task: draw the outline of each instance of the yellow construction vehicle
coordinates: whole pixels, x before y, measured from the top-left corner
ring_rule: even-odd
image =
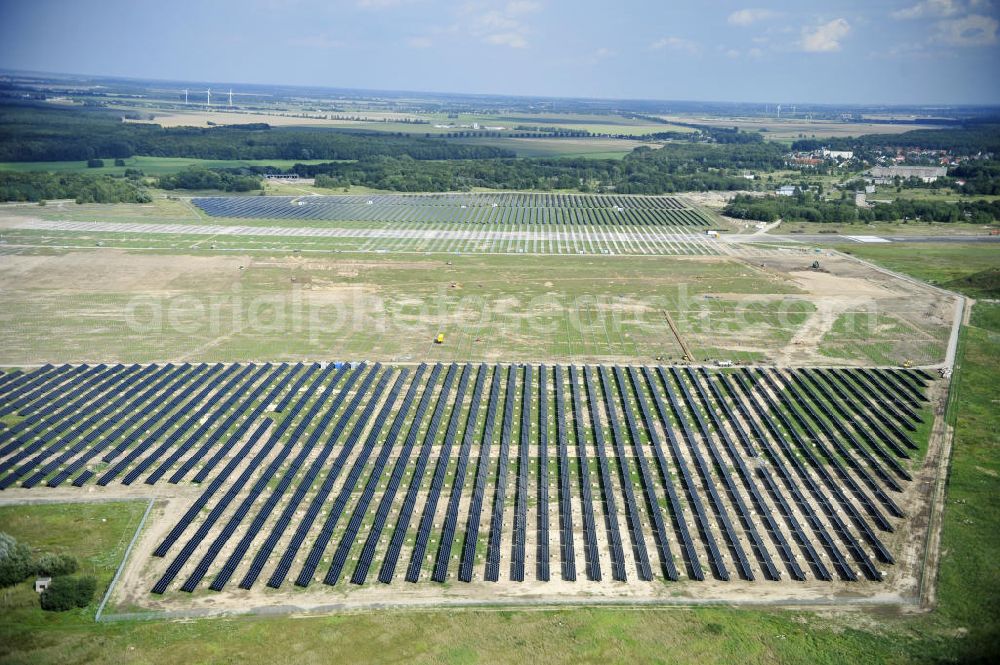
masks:
[[[911,360],[907,359],[902,363],[902,368],[911,368],[913,364]]]
[[[443,344],[444,342],[444,335],[443,333],[439,333],[435,339],[434,342],[436,344]]]

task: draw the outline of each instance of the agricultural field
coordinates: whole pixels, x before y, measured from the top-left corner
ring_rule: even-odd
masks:
[[[503,138],[472,138],[455,140],[472,145],[482,145],[513,150],[519,158],[558,158],[621,159],[639,146],[647,146],[655,148],[661,145],[654,142],[625,139],[597,138],[529,138],[505,137]]]
[[[663,120],[670,122],[684,122],[724,128],[738,127],[741,131],[758,131],[765,132],[766,139],[790,143],[798,138],[819,138],[854,137],[870,134],[887,134],[940,128],[934,125],[900,124],[867,123],[863,122],[845,122],[833,120],[816,120],[799,117],[786,118],[770,117],[729,117],[723,118],[707,116],[700,117],[663,115]]]
[[[254,109],[206,109],[200,104],[192,104],[189,110],[178,109],[175,104],[158,111],[155,103],[148,107],[114,106],[123,111],[135,110],[154,118],[143,120],[167,127],[185,126],[204,127],[215,125],[265,123],[274,126],[311,126],[346,127],[370,131],[398,132],[439,135],[459,131],[489,131],[493,127],[503,127],[505,132],[519,131],[518,126],[552,129],[560,131],[585,131],[597,134],[626,134],[638,136],[667,131],[691,134],[694,130],[684,126],[655,122],[613,114],[559,113],[518,115],[460,113],[451,117],[443,113],[398,113],[360,108],[337,111],[320,111],[290,108],[265,111]],[[473,129],[474,124],[480,125],[480,130]]]

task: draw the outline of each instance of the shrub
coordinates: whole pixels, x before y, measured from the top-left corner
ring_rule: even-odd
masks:
[[[75,573],[78,567],[76,559],[69,555],[63,554],[44,554],[35,562],[35,570],[39,576],[55,577],[69,575]]]
[[[15,538],[6,533],[0,532],[0,587],[6,587],[19,583],[32,574],[34,568],[32,562],[31,550],[27,545],[17,542]]]
[[[115,159],[114,164],[117,167],[123,167],[126,165],[124,159]]]
[[[66,611],[78,607],[85,607],[92,601],[96,588],[96,580],[92,577],[78,577],[64,576],[53,579],[50,585],[40,596],[41,609],[48,611]]]
[[[87,168],[103,168],[105,164],[102,159],[89,159],[87,162]]]

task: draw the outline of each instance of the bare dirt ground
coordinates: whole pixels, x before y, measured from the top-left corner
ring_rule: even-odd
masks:
[[[343,256],[218,253],[157,253],[101,248],[93,250],[8,254],[0,262],[0,324],[5,325],[10,342],[0,354],[2,363],[194,360],[239,360],[232,348],[252,344],[260,351],[251,357],[273,359],[280,346],[283,359],[328,358],[331,348],[347,349],[352,356],[395,360],[424,357],[429,347],[419,341],[446,331],[450,344],[429,350],[460,361],[511,359],[565,361],[571,356],[604,363],[680,355],[662,318],[663,295],[708,292],[716,281],[725,288],[712,295],[715,305],[699,296],[678,301],[676,317],[687,343],[702,357],[735,357],[749,352],[775,363],[887,364],[909,358],[930,365],[941,362],[953,310],[941,292],[884,274],[837,254],[775,251],[750,257],[682,256],[638,274],[613,260],[566,257],[560,269],[520,269],[508,258],[457,259],[443,256],[385,260]],[[882,327],[864,328],[865,344],[884,344],[882,356],[867,357],[847,333],[831,331],[842,314],[856,314],[862,327],[877,319]],[[144,334],[132,324],[155,308],[162,315],[154,321],[183,335]],[[269,303],[278,303],[282,320],[250,325]],[[746,320],[733,313],[764,303],[774,316]],[[804,321],[786,316],[798,300],[816,307]],[[507,329],[504,345],[482,328],[483,322]],[[354,333],[381,324],[379,343]],[[603,294],[584,311],[575,309],[581,295]],[[63,342],[57,346],[42,343],[41,330]],[[484,279],[476,266],[498,272],[499,279]],[[556,333],[534,326],[541,316]],[[823,354],[832,339],[837,356]],[[809,270],[814,258],[822,263],[821,271]],[[620,329],[606,328],[608,322],[622,321]],[[907,334],[885,328],[886,321]]]
[[[816,309],[802,325],[797,328],[788,344],[768,358],[780,365],[809,364],[830,362],[831,356],[822,352],[830,344],[838,344],[842,348],[851,344],[851,334],[832,331],[841,315],[852,315],[857,337],[866,339],[879,331],[872,332],[871,322],[879,317],[890,317],[909,327],[908,337],[925,342],[935,349],[932,357],[916,356],[931,365],[945,355],[945,341],[954,316],[954,299],[939,290],[916,281],[896,279],[836,253],[810,254],[777,253],[759,261],[750,258],[746,262],[762,270],[788,276],[803,290]],[[810,269],[814,259],[820,263],[820,270]]]
[[[845,312],[858,310],[876,300],[895,297],[893,292],[873,282],[854,277],[845,277],[817,271],[794,271],[788,274],[808,293],[817,309],[795,333],[789,343],[779,351],[776,360],[781,365],[799,364],[814,360],[825,336],[829,333],[840,315]]]

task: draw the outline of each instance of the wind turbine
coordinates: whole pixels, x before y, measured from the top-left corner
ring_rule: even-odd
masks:
[[[210,88],[206,90],[207,97],[206,98],[206,105],[209,109],[211,105],[211,90]]]
[[[184,89],[184,97],[185,101],[184,102],[186,106],[188,103],[188,89]]]
[[[232,108],[233,104],[233,92],[231,88],[230,88],[229,92],[228,103],[229,108]]]
[[[778,104],[777,107],[777,118],[781,119],[780,118],[781,108],[781,104]]]

